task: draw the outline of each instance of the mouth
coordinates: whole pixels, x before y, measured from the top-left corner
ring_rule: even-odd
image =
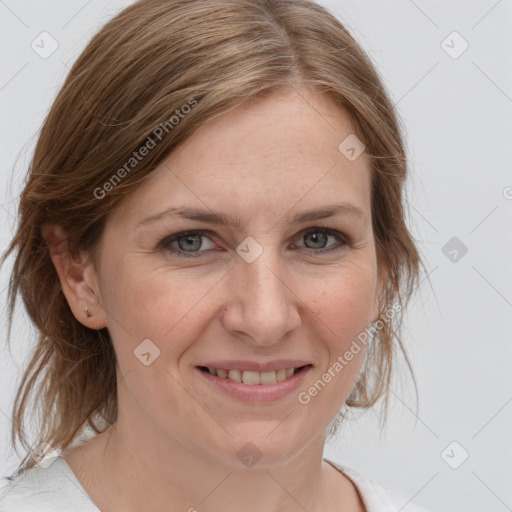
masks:
[[[282,398],[291,396],[303,382],[306,376],[313,368],[313,364],[302,364],[305,362],[279,361],[269,365],[259,365],[255,363],[229,362],[225,361],[206,366],[202,365],[196,367],[197,374],[205,384],[209,393],[215,392],[212,396],[213,400],[229,398],[239,402],[260,404],[274,402]]]
[[[298,367],[278,368],[280,369],[275,370],[260,372],[252,370],[246,370],[219,368],[212,368],[204,366],[200,366],[198,367],[201,371],[206,372],[215,377],[221,378],[248,385],[272,385],[286,380],[298,373],[312,366],[311,364]]]

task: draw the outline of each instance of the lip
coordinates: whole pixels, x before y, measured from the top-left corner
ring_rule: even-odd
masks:
[[[266,384],[250,385],[237,382],[227,378],[223,378],[212,375],[207,371],[202,371],[199,366],[195,368],[200,378],[204,379],[207,383],[223,393],[239,401],[247,403],[266,403],[278,400],[291,394],[298,388],[306,376],[313,368],[311,363],[307,366],[283,381],[272,384]],[[249,368],[245,362],[244,369],[252,371],[266,371]],[[292,367],[305,366],[305,365],[294,365],[287,366]],[[227,367],[230,369],[242,369],[240,368]],[[284,368],[280,366],[275,369]],[[214,365],[213,368],[219,368]],[[270,367],[270,364],[265,367]]]
[[[282,368],[297,368],[313,364],[309,361],[303,360],[281,359],[267,362],[232,360],[221,360],[201,363],[197,365],[213,369],[229,369],[242,371],[244,370],[261,372],[272,371],[276,371]]]

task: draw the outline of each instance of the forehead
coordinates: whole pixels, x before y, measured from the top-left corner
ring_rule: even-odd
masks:
[[[352,161],[340,150],[340,144],[349,137],[354,137],[354,129],[349,116],[329,96],[310,89],[291,89],[251,100],[205,124],[171,153],[142,185],[135,192],[127,206],[133,206],[138,219],[177,200],[190,206],[206,207],[232,214],[244,209],[253,213],[278,214],[280,209],[317,207],[323,203],[339,201],[350,201],[369,214],[371,180],[368,160],[364,154]]]
[[[259,170],[267,163],[278,165],[278,171],[288,162],[293,163],[303,158],[315,162],[328,168],[338,159],[340,142],[355,132],[348,114],[327,94],[321,94],[314,89],[308,88],[295,89],[289,88],[263,97],[251,100],[205,124],[190,138],[176,150],[170,160],[175,166],[184,159],[190,162],[207,160],[213,163],[218,162],[224,164],[244,162],[250,168],[253,161]]]

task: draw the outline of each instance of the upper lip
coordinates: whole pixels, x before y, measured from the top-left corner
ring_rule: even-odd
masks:
[[[276,371],[283,368],[297,368],[313,364],[304,360],[280,359],[267,362],[232,360],[221,360],[203,363],[196,366],[211,368],[210,369],[230,369],[242,371],[244,370],[261,372],[272,371]]]

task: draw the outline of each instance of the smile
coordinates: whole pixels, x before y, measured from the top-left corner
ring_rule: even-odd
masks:
[[[226,378],[239,383],[243,383],[248,385],[275,384],[283,381],[290,377],[306,366],[296,368],[281,368],[276,371],[269,371],[261,372],[248,370],[228,369],[220,369],[204,367],[200,367],[203,371],[207,371],[212,375],[222,378]]]
[[[273,370],[266,368],[266,371],[246,370],[240,368],[211,368],[207,366],[197,366],[196,371],[208,388],[217,391],[216,396],[228,398],[247,403],[269,403],[293,394],[299,388],[305,377],[313,368],[312,364],[297,366],[289,366]]]

